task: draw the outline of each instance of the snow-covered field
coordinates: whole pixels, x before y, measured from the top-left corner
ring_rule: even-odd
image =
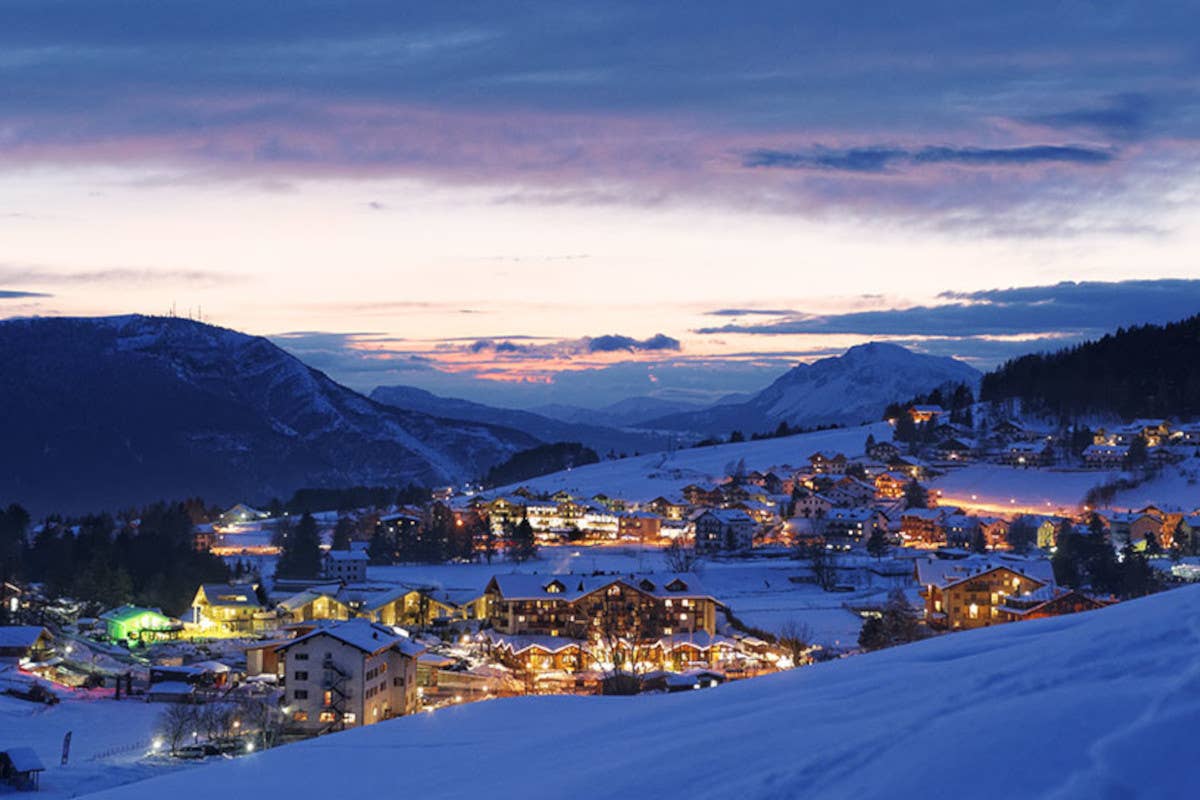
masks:
[[[1045,469],[1028,469],[990,464],[975,464],[953,470],[931,482],[931,489],[941,492],[940,503],[977,509],[987,513],[1079,513],[1089,488],[1120,478],[1121,472]],[[1165,467],[1158,476],[1132,489],[1119,492],[1111,504],[1116,509],[1136,509],[1151,504],[1190,511],[1200,507],[1200,466],[1194,458]]]
[[[511,798],[535,793],[549,797],[828,798],[1097,798],[1192,798],[1200,785],[1200,763],[1188,755],[1200,718],[1200,587],[1190,587],[1094,612],[978,630],[703,691],[629,698],[531,697],[485,702],[409,717],[99,793],[98,797],[150,800],[249,796],[266,791],[296,800],[349,797]]]
[[[11,744],[32,747],[46,768],[42,776],[40,798],[64,798],[144,779],[194,765],[188,762],[144,758],[154,737],[158,718],[164,708],[162,704],[131,700],[114,701],[111,690],[105,692],[64,692],[60,704],[48,706],[0,695],[0,751]],[[68,766],[60,766],[64,734],[72,733]]]
[[[809,573],[807,565],[790,559],[752,559],[702,562],[701,580],[706,590],[731,608],[732,612],[749,625],[774,632],[790,620],[810,627],[815,642],[828,646],[854,646],[863,620],[843,606],[884,596],[889,588],[883,581],[850,593],[828,593],[813,584],[792,582],[788,579]],[[602,572],[637,573],[668,571],[662,551],[654,547],[542,547],[537,560],[519,564],[501,561],[492,564],[409,565],[368,568],[370,580],[432,585],[460,597],[479,596],[493,575],[509,572],[556,574]]]
[[[793,470],[809,467],[808,457],[817,450],[841,452],[849,456],[862,455],[868,434],[882,440],[891,439],[891,425],[881,422],[870,425],[801,434],[788,437],[651,454],[604,462],[535,478],[518,485],[503,488],[489,494],[501,494],[524,485],[532,490],[552,492],[564,489],[577,496],[588,497],[601,493],[637,502],[649,501],[660,495],[673,495],[690,483],[710,483],[726,475],[729,466],[743,459],[748,470],[791,466]]]

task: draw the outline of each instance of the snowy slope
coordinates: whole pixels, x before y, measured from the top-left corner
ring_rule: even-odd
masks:
[[[653,797],[722,798],[974,798],[1190,798],[1200,782],[1200,763],[1189,756],[1200,714],[1200,587],[1191,587],[1095,612],[983,629],[699,692],[629,698],[544,697],[491,701],[383,723],[104,792],[95,797],[156,800],[248,796],[264,790],[293,799],[344,797],[508,798],[531,795],[574,798]]]
[[[900,402],[948,383],[977,384],[981,376],[973,367],[951,358],[919,354],[893,344],[874,342],[853,347],[840,356],[827,358],[794,367],[761,392],[742,403],[724,404],[702,411],[671,415],[645,422],[645,427],[722,434],[738,429],[747,433],[771,431],[782,421],[801,426],[836,423],[853,424],[878,419],[889,402]]]
[[[483,424],[450,421],[382,406],[340,385],[263,339],[182,318],[126,317],[18,319],[0,322],[0,363],[5,366],[0,388],[0,433],[7,457],[0,464],[0,496],[44,510],[73,511],[115,507],[169,497],[202,495],[211,502],[286,496],[298,486],[395,485],[413,481],[434,485],[471,479],[536,440],[518,431]]]
[[[871,425],[829,430],[759,441],[686,449],[602,462],[535,478],[521,484],[535,491],[556,491],[564,489],[578,496],[589,497],[599,493],[634,501],[649,501],[660,495],[671,495],[690,483],[712,482],[724,476],[729,466],[743,459],[748,470],[780,469],[783,477],[789,465],[793,470],[808,466],[808,457],[818,449],[842,452],[849,456],[862,455],[867,435],[874,435],[877,440],[891,439],[891,427],[886,422]],[[518,486],[500,488],[493,493],[502,493]]]

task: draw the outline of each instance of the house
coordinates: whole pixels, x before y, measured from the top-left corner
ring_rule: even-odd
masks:
[[[1084,463],[1088,467],[1096,469],[1109,469],[1120,468],[1130,455],[1128,446],[1109,444],[1093,444],[1085,448],[1082,452]]]
[[[823,493],[838,505],[850,507],[866,505],[871,503],[875,499],[876,493],[875,485],[851,476],[844,476]]]
[[[942,521],[942,527],[944,531],[947,543],[953,546],[970,546],[973,542],[976,533],[980,531],[979,521],[974,517],[959,513],[946,515]]]
[[[651,640],[680,633],[693,634],[702,632],[715,635],[717,600],[704,591],[696,575],[638,576],[524,575],[506,574],[494,576],[485,589],[489,602],[491,627],[497,632],[511,636],[544,636],[583,640],[600,635]]]
[[[900,449],[894,442],[888,441],[876,442],[866,448],[866,454],[873,460],[885,463],[889,463],[895,459],[900,457],[901,453]]]
[[[707,509],[699,514],[693,519],[694,541],[697,552],[743,551],[752,548],[754,536],[758,526],[752,518],[744,511],[735,509]]]
[[[1009,594],[1000,607],[1000,617],[1007,621],[1017,621],[1050,617],[1097,609],[1106,606],[1104,602],[1075,590],[1054,586],[1046,586],[1026,594]]]
[[[39,626],[0,626],[0,663],[10,662],[41,662],[53,657],[54,650],[52,637],[46,628]]]
[[[683,499],[660,496],[645,504],[643,508],[662,517],[667,520],[676,521],[684,521],[691,507]]]
[[[182,623],[165,615],[158,608],[145,608],[126,604],[102,613],[99,618],[105,625],[106,637],[113,643],[150,642],[177,638],[183,627]]]
[[[277,652],[282,660],[290,725],[300,730],[314,732],[367,725],[414,712],[418,709],[417,678],[417,660],[425,648],[390,628],[360,618],[317,628],[278,647]]]
[[[819,451],[809,455],[809,461],[813,472],[819,474],[844,474],[848,462],[847,457],[841,453],[831,453]]]
[[[916,577],[925,601],[925,619],[931,627],[952,630],[978,628],[1011,621],[1002,608],[1009,596],[1031,594],[1040,589],[1054,585],[1053,573],[1048,560],[1024,561],[993,559],[967,559],[957,561],[932,558],[919,560],[916,565]]]
[[[999,460],[1005,464],[1017,467],[1034,467],[1045,466],[1053,463],[1054,457],[1053,449],[1048,442],[1040,442],[1019,441],[1009,443],[1000,451]]]
[[[827,544],[840,549],[847,549],[865,544],[875,530],[887,531],[887,518],[876,510],[865,508],[835,508],[826,514],[820,526],[823,538]]]
[[[999,517],[985,516],[975,518],[983,535],[985,543],[988,549],[997,550],[1008,548],[1008,533],[1010,526],[1009,520]]]
[[[891,471],[881,473],[874,478],[874,485],[877,499],[886,500],[894,500],[904,497],[906,487],[911,479],[906,475]]]
[[[468,618],[463,607],[431,589],[411,585],[381,585],[313,586],[278,602],[276,610],[285,622],[293,624],[325,620],[340,621],[361,618],[380,624],[422,628],[430,627],[443,622]]]
[[[14,746],[0,752],[0,779],[6,782],[18,790],[38,790],[40,774],[46,769],[33,749],[26,746]]]
[[[328,580],[334,580],[349,583],[358,583],[366,580],[369,557],[367,553],[360,550],[330,550],[323,555],[323,577]]]
[[[913,422],[917,424],[923,424],[932,421],[936,421],[947,412],[939,405],[913,405],[908,409],[908,413]]]
[[[936,546],[944,545],[946,541],[946,534],[942,524],[945,513],[942,509],[931,509],[911,508],[903,511],[900,516],[901,530],[901,540],[905,545]]]
[[[636,540],[640,542],[654,541],[660,537],[663,520],[661,516],[647,511],[627,511],[620,514],[618,521],[618,537],[623,540]]]
[[[1119,546],[1128,543],[1137,546],[1144,547],[1148,536],[1153,536],[1163,545],[1166,516],[1156,508],[1149,507],[1138,511],[1130,511],[1122,512],[1103,510],[1096,512],[1109,529],[1111,540]]]
[[[794,514],[798,516],[818,518],[823,516],[836,505],[832,499],[816,492],[805,491],[794,499]]]
[[[964,436],[949,436],[944,438],[937,444],[935,449],[938,457],[944,461],[956,463],[966,463],[971,460],[978,446],[974,440]]]
[[[240,524],[259,521],[269,518],[270,515],[266,512],[241,503],[238,503],[220,514],[216,520],[217,524],[223,527],[228,527]]]
[[[201,633],[210,635],[249,634],[262,628],[269,616],[258,597],[256,584],[201,584],[191,604],[192,612],[191,624]]]

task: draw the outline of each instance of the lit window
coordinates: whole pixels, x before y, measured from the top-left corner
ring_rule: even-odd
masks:
[[[968,608],[969,614],[970,619],[978,619],[979,615],[979,608],[977,604],[971,603]]]

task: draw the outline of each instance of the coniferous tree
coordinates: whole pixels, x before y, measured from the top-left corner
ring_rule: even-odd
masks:
[[[906,508],[914,508],[919,509],[928,507],[928,491],[915,479],[911,479],[904,489],[904,496]]]
[[[509,553],[510,560],[523,562],[536,557],[537,547],[535,535],[532,527],[527,518],[523,517],[513,528]]]
[[[285,578],[315,578],[321,573],[321,557],[319,529],[315,520],[307,510],[285,541],[276,566],[276,575]]]
[[[355,528],[353,520],[349,517],[341,516],[338,519],[334,529],[331,544],[331,549],[336,550],[349,550],[351,545],[351,538]]]
[[[868,554],[879,560],[890,552],[890,546],[883,530],[876,525],[867,540],[866,547]]]

